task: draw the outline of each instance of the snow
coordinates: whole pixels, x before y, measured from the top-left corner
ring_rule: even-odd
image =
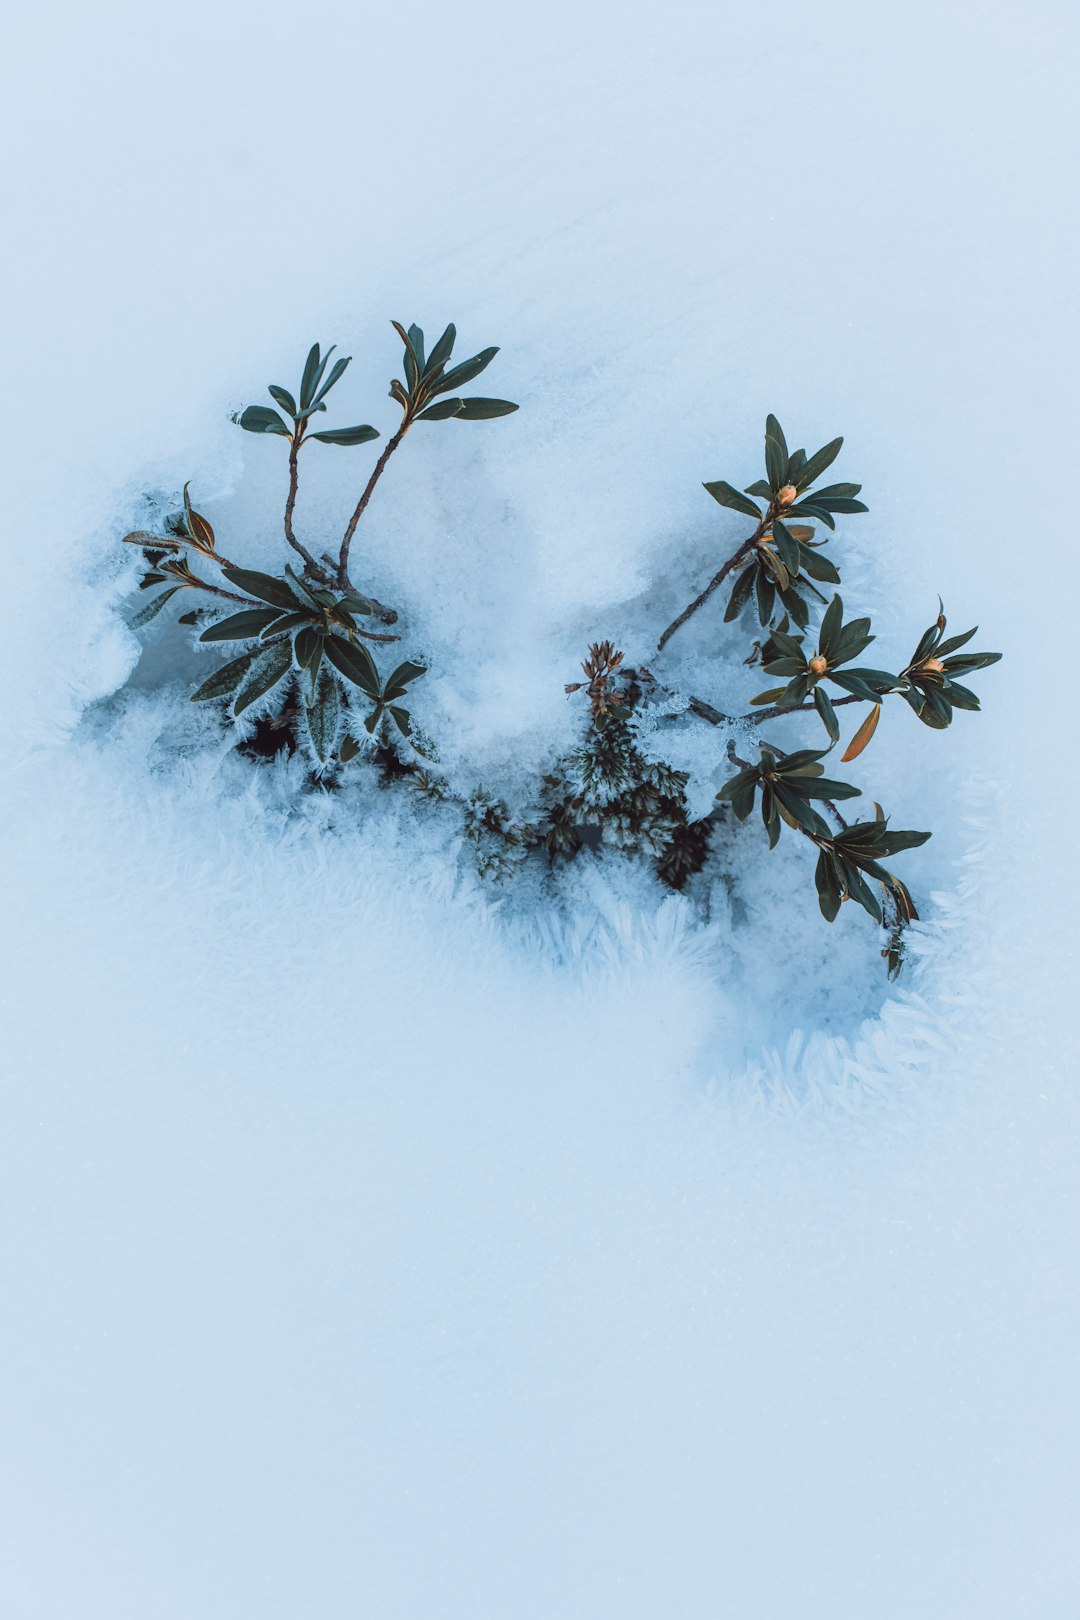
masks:
[[[4,529],[11,612],[5,630],[3,1091],[0,1139],[1,1611],[20,1620],[292,1620],[296,1615],[594,1620],[1075,1614],[1076,1309],[1075,864],[1069,851],[1068,646],[1068,447],[1076,442],[1074,15],[1061,4],[854,6],[497,7],[294,8],[233,2],[156,15],[122,3],[17,18],[2,68],[6,166]],[[905,978],[888,987],[864,918],[819,922],[803,853],[787,838],[701,907],[610,861],[583,861],[553,887],[478,882],[452,822],[376,787],[296,801],[296,767],[251,772],[185,698],[194,660],[163,619],[140,638],[126,628],[135,571],[115,540],[184,483],[245,563],[275,563],[284,477],[280,444],[238,433],[228,414],[294,377],[313,338],[353,354],[337,421],[391,422],[392,317],[460,328],[462,352],[502,345],[484,387],[522,403],[511,419],[416,429],[387,474],[360,533],[366,585],[399,605],[432,668],[416,704],[456,785],[512,795],[530,767],[573,743],[576,711],[563,693],[590,641],[608,635],[636,662],[741,531],[699,488],[704,478],[753,478],[767,410],[811,446],[846,433],[838,476],[862,479],[871,514],[842,525],[845,603],[873,614],[883,659],[945,609],[1007,660],[976,679],[985,707],[941,736],[887,712],[861,774],[902,825],[935,829],[903,862],[924,914]],[[757,689],[714,612],[672,642],[663,677],[716,701]],[[303,524],[341,528],[368,452],[326,449],[301,488]],[[707,803],[710,733],[690,724],[665,739]]]

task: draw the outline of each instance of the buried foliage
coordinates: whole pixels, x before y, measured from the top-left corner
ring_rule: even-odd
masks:
[[[264,752],[287,746],[306,750],[317,780],[331,786],[345,766],[363,756],[379,767],[384,782],[403,781],[425,800],[451,809],[481,874],[502,877],[533,853],[553,861],[603,846],[652,862],[659,879],[679,890],[705,865],[716,826],[730,815],[745,822],[758,807],[771,849],[786,827],[813,846],[818,904],[827,922],[851,899],[884,928],[890,975],[903,965],[903,929],[918,914],[908,888],[886,863],[931,835],[893,829],[881,808],[850,825],[837,806],[860,795],[860,788],[826,773],[825,761],[841,741],[840,707],[859,704],[865,710],[840,757],[844,765],[860,757],[875,735],[885,702],[897,696],[932,730],[948,728],[957,709],[978,710],[980,701],[963,681],[1001,656],[966,650],[975,630],[948,637],[942,608],[897,672],[860,661],[874,640],[869,617],[846,617],[835,550],[825,551],[837,519],[866,512],[857,483],[821,482],[843,445],[837,438],[812,455],[789,448],[775,416],[765,423],[765,476],[741,490],[721,479],[703,485],[715,502],[753,522],[701,591],[659,636],[656,653],[727,583],[723,623],[734,624],[748,610],[761,630],[746,664],[759,664],[772,684],[747,699],[744,712],[728,714],[665,681],[654,667],[627,668],[622,652],[607,641],[592,644],[583,666],[584,680],[565,687],[588,700],[581,740],[565,758],[539,765],[530,804],[519,813],[480,787],[463,797],[434,766],[435,748],[414,725],[408,704],[426,665],[403,658],[380,670],[399,615],[352,582],[351,549],[357,527],[391,456],[415,423],[487,420],[517,409],[508,401],[464,393],[498,352],[491,347],[452,367],[453,326],[426,352],[423,332],[393,323],[403,346],[403,375],[389,386],[401,414],[358,498],[335,550],[303,543],[295,528],[300,451],[312,442],[350,450],[380,436],[371,425],[315,428],[350,360],[312,346],[297,394],[271,384],[274,407],[251,405],[236,418],[243,429],[288,441],[288,479],[282,537],[295,556],[275,575],[238,566],[220,552],[214,530],[187,497],[161,536],[140,531],[124,537],[145,554],[144,590],[163,587],[131,621],[137,628],[150,622],[182,591],[196,591],[199,605],[179,619],[231,655],[192,694],[193,702],[216,703],[224,720],[256,715],[273,738]],[[657,723],[677,727],[687,714],[718,727],[715,764],[736,766],[705,817],[690,814],[687,775],[657,756]],[[824,728],[825,746],[786,750],[757,730],[799,715]]]
[[[518,408],[509,401],[460,394],[491,362],[498,350],[491,347],[452,368],[449,364],[457,333],[451,324],[426,355],[423,330],[393,323],[403,345],[403,380],[393,379],[389,390],[402,416],[364,485],[335,553],[315,553],[299,539],[294,525],[301,450],[312,442],[351,449],[380,437],[377,429],[366,424],[317,430],[313,426],[351,361],[312,345],[296,395],[274,383],[267,390],[278,408],[251,405],[235,419],[244,430],[288,440],[288,484],[283,523],[284,538],[301,562],[274,575],[237,566],[220,552],[211,524],[193,508],[185,487],[183,512],[169,522],[162,537],[139,531],[124,538],[142,549],[148,568],[140,587],[166,586],[131,621],[135,628],[150,622],[180,590],[193,590],[210,600],[180,617],[182,622],[199,627],[201,643],[220,643],[235,654],[192,693],[192,702],[220,702],[234,721],[265,699],[284,738],[305,746],[318,770],[351,760],[361,751],[363,736],[378,736],[387,747],[393,734],[418,742],[407,705],[411,685],[425,673],[425,665],[406,659],[382,675],[368,644],[393,643],[400,638],[372,626],[395,624],[399,615],[352,585],[349,555],[357,526],[392,455],[414,423],[456,419],[471,421],[506,415]],[[220,617],[219,601],[240,608]],[[196,568],[216,570],[211,579]]]

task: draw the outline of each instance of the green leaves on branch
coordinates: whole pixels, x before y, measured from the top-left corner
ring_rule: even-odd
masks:
[[[510,401],[476,396],[464,399],[455,392],[480,375],[499,351],[497,347],[489,347],[449,370],[445,367],[452,353],[457,334],[453,324],[448,325],[426,358],[424,332],[415,324],[406,328],[395,320],[393,325],[403,343],[404,382],[394,379],[389,394],[401,405],[407,421],[485,420],[507,415],[517,410],[518,406]]]
[[[327,373],[327,367],[335,345],[323,355],[317,342],[310,350],[304,368],[299,391],[299,403],[290,391],[277,384],[268,385],[269,394],[292,421],[291,429],[279,412],[263,406],[249,406],[235,419],[244,430],[255,433],[268,433],[286,437],[298,445],[305,437],[340,446],[360,445],[379,437],[378,430],[368,425],[306,433],[305,425],[313,415],[326,410],[326,397],[341,378],[350,363],[351,357],[340,358]]]
[[[736,818],[745,821],[752,811],[759,791],[761,814],[771,849],[779,839],[782,821],[814,836],[829,837],[830,827],[813,807],[812,801],[836,801],[858,796],[861,790],[851,785],[825,777],[821,762],[829,751],[803,750],[786,755],[763,744],[757,766],[747,766],[725,784],[717,795],[718,801],[730,803]]]
[[[892,903],[894,924],[900,926],[918,916],[906,886],[881,864],[884,859],[927,842],[929,832],[891,830],[880,809],[876,819],[833,829],[815,807],[815,801],[831,805],[859,795],[859,788],[825,777],[821,763],[827,751],[804,750],[785,755],[763,746],[758,765],[745,768],[727,782],[716,797],[730,805],[737,818],[744,821],[751,814],[759,792],[761,814],[771,849],[779,840],[782,822],[806,836],[819,850],[815,876],[819,905],[825,919],[832,922],[845,898],[855,900],[880,925],[884,919],[884,903]],[[867,879],[879,884],[885,899],[879,899]]]
[[[946,618],[942,608],[936,620],[923,634],[908,665],[903,672],[902,695],[919,719],[933,730],[948,728],[956,708],[979,711],[980,700],[959,678],[998,662],[1003,655],[997,652],[983,653],[961,652],[977,632],[977,626],[958,636],[945,638]]]

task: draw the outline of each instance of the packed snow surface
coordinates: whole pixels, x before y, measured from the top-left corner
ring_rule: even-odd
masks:
[[[1055,4],[567,5],[258,6],[231,2],[154,12],[127,3],[19,14],[6,40],[4,545],[4,969],[0,1165],[0,1613],[15,1620],[1061,1620],[1080,1612],[1077,1546],[1075,879],[1070,493],[1076,440],[1074,8]],[[481,884],[442,819],[377,788],[297,798],[297,769],[244,764],[186,698],[199,663],[166,614],[141,636],[129,630],[137,566],[117,539],[186,482],[237,561],[278,565],[283,447],[237,431],[229,414],[296,376],[313,339],[353,355],[334,421],[393,425],[394,319],[459,327],[461,354],[500,344],[483,390],[521,402],[512,418],[415,430],[386,474],[356,542],[364,585],[407,610],[408,651],[432,662],[415,707],[455,784],[509,795],[574,740],[580,714],[563,694],[590,640],[608,636],[637,661],[742,533],[700,482],[757,478],[767,411],[810,448],[845,433],[837,477],[862,481],[871,514],[840,524],[844,603],[873,615],[881,661],[903,657],[938,606],[1006,660],[975,679],[985,709],[937,735],[895,703],[856,770],[901,824],[935,831],[903,864],[924,915],[902,980],[885,982],[868,918],[821,922],[803,850],[746,827],[736,878],[707,895],[674,896],[615,860],[585,858],[554,884]],[[665,680],[733,704],[762,686],[713,604],[665,652]],[[331,539],[372,463],[369,449],[329,450],[305,467],[298,517]],[[681,725],[665,739],[703,809],[726,772],[707,727]]]

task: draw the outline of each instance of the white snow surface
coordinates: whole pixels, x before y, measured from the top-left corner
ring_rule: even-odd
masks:
[[[1077,1111],[1071,521],[1077,423],[1075,11],[1058,4],[610,5],[186,5],[167,12],[106,3],[21,10],[0,65],[5,144],[3,532],[9,608],[3,640],[4,967],[0,1157],[0,1615],[18,1620],[1065,1620],[1077,1614]],[[166,616],[140,638],[127,629],[137,568],[117,547],[148,490],[171,502],[185,482],[238,561],[278,563],[283,447],[236,431],[228,413],[293,380],[314,338],[354,355],[333,421],[392,423],[393,318],[459,326],[461,353],[500,343],[483,389],[522,402],[511,419],[416,430],[389,469],[356,542],[369,589],[408,608],[408,644],[433,662],[416,705],[456,783],[508,793],[574,738],[577,712],[562,693],[590,639],[610,636],[636,661],[741,531],[700,490],[703,478],[755,478],[767,410],[811,448],[844,431],[839,477],[862,480],[871,515],[841,524],[846,604],[873,613],[883,662],[945,609],[1007,660],[974,678],[985,707],[940,735],[889,709],[857,779],[932,842],[902,859],[924,913],[902,981],[886,985],[867,918],[820,921],[803,850],[745,828],[745,872],[704,909],[610,861],[581,860],[555,888],[483,886],[444,821],[374,788],[298,801],[290,768],[249,769],[186,702],[193,661]],[[718,702],[757,690],[715,607],[672,643],[666,671]],[[368,450],[327,450],[304,470],[301,522],[329,538],[371,464]],[[668,749],[708,803],[716,739],[700,727]]]

